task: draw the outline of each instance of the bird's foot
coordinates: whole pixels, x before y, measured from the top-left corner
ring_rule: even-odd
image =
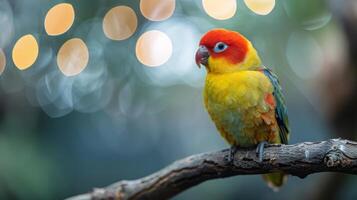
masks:
[[[268,143],[267,141],[264,141],[260,142],[257,146],[256,151],[256,155],[259,159],[259,162],[262,162],[263,160],[264,149],[265,147]]]
[[[227,162],[233,165],[235,153],[236,153],[238,149],[236,145],[235,147],[234,145],[230,147],[230,151],[229,154],[227,158]]]

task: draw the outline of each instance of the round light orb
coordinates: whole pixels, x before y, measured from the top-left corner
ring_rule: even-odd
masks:
[[[89,59],[89,52],[87,46],[84,42],[84,41],[78,38],[74,38],[67,41],[63,44],[58,52],[57,57],[57,64],[60,70],[64,75],[69,76],[73,76],[77,75],[83,71],[86,67],[88,63]]]
[[[32,66],[35,62],[38,56],[39,52],[39,47],[36,39],[33,35],[29,34],[21,37],[15,44],[12,51],[12,58],[15,65],[18,69],[23,70],[24,70]]]
[[[164,33],[160,31],[156,30],[150,30],[152,31],[148,31],[141,35],[136,44],[136,55],[138,60],[143,64],[147,66],[154,67],[156,67],[162,65],[168,61],[172,54],[173,47],[172,46],[172,42],[170,38]]]
[[[245,3],[248,8],[253,12],[259,15],[266,15],[268,14],[274,9],[275,5],[275,0],[244,0]]]
[[[134,10],[127,6],[118,6],[109,10],[106,14],[103,20],[103,29],[104,33],[109,39],[116,40],[124,40],[128,38],[134,34],[137,28],[137,23],[138,23],[136,14],[135,14]]]
[[[328,3],[324,0],[313,0],[315,1],[307,0],[290,0],[288,1],[282,1],[285,10],[287,15],[291,20],[295,21],[300,24],[303,29],[308,30],[316,30],[326,26],[330,22],[332,18],[332,14]]]
[[[289,37],[287,42],[286,53],[287,60],[289,65],[293,71],[299,78],[304,79],[311,79],[318,75],[322,68],[324,59],[323,57],[323,53],[319,44],[311,35],[303,32],[293,32]]]
[[[224,20],[232,18],[235,14],[237,9],[237,4],[236,0],[223,0],[225,1],[219,0],[202,0],[203,7],[206,13],[211,17],[218,20]]]
[[[1,48],[0,51],[0,75],[4,72],[6,64],[6,58],[5,54]]]
[[[44,25],[46,31],[48,35],[53,36],[54,36],[60,35],[68,31],[73,24],[75,16],[75,14],[74,9],[72,5],[68,3],[61,3],[52,7],[47,13],[45,18]]]
[[[144,17],[152,21],[162,21],[167,19],[173,15],[175,8],[175,0],[140,0],[140,10]]]

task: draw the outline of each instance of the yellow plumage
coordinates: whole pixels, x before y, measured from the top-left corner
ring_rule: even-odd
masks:
[[[273,87],[270,81],[262,72],[256,71],[247,71],[245,70],[232,73],[222,74],[209,73],[206,78],[206,82],[204,92],[204,97],[205,105],[212,119],[215,123],[220,133],[231,145],[244,146],[251,146],[263,141],[269,141],[275,143],[279,143],[280,141],[277,127],[271,127],[266,124],[277,124],[274,120],[274,111],[269,104],[265,103],[265,95],[273,93]],[[268,115],[266,120],[262,119],[262,114]],[[270,123],[268,119],[272,120]]]

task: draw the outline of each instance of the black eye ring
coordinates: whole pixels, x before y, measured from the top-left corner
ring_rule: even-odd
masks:
[[[217,42],[213,50],[214,50],[214,52],[218,53],[222,52],[228,48],[228,45],[222,42]]]

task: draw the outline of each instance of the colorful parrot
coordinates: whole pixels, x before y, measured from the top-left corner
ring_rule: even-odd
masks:
[[[195,59],[198,66],[204,65],[206,69],[207,73],[204,90],[204,104],[210,116],[223,138],[232,146],[231,151],[231,158],[232,160],[237,147],[248,147],[257,146],[257,155],[262,162],[263,157],[264,145],[268,143],[287,144],[289,139],[289,125],[284,98],[277,76],[269,69],[262,65],[261,61],[256,51],[251,42],[239,33],[223,29],[215,29],[206,33],[200,41],[199,48],[196,53]],[[287,176],[280,172],[263,175],[269,186],[275,189],[279,188],[283,183]]]

